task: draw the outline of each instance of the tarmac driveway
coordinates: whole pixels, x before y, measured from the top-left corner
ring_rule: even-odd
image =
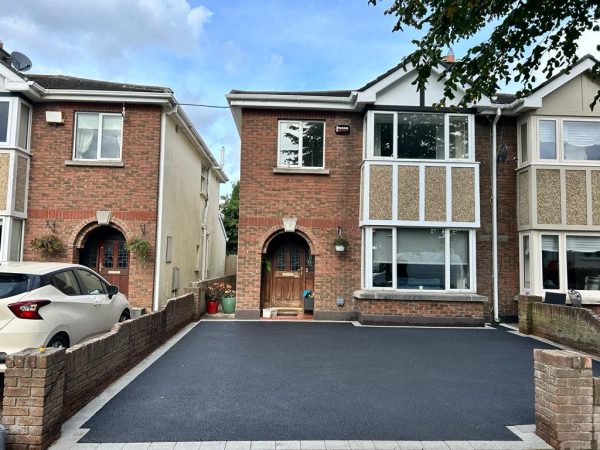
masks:
[[[229,440],[517,440],[505,426],[534,423],[533,348],[551,348],[541,342],[511,334],[505,329],[433,329],[356,327],[348,323],[245,322],[202,322],[110,401],[82,427],[91,429],[79,442],[135,442]]]

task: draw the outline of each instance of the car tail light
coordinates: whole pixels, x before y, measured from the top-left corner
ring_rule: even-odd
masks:
[[[9,308],[15,316],[22,319],[43,320],[43,317],[39,314],[39,310],[44,306],[50,303],[50,300],[34,300],[30,301],[25,301],[14,303],[8,305]]]

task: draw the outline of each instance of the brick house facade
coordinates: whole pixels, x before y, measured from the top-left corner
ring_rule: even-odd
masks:
[[[26,75],[13,70],[8,64],[0,64],[0,128],[9,132],[0,134],[0,261],[40,260],[79,263],[93,268],[124,292],[133,306],[157,310],[164,301],[183,291],[190,282],[223,275],[225,268],[225,233],[219,211],[219,186],[228,180],[220,164],[213,156],[168,88],[91,80],[59,75]],[[44,236],[53,236],[62,242],[62,250],[55,253],[34,249],[30,242]],[[145,259],[126,248],[133,240],[146,241],[150,250]],[[186,211],[186,220],[181,220],[182,211]]]
[[[524,264],[523,229],[517,216],[527,201],[519,190],[515,171],[524,164],[517,125],[543,104],[544,85],[531,96],[542,96],[535,103],[507,94],[485,99],[465,110],[432,108],[443,92],[437,78],[445,67],[435,70],[425,92],[417,92],[411,83],[412,69],[398,66],[362,88],[352,91],[283,92],[231,91],[227,97],[242,140],[237,318],[256,318],[267,309],[303,309],[302,296],[309,291],[314,295],[314,319],[358,320],[364,323],[383,323],[481,325],[486,320],[516,318],[518,293],[524,293],[523,278],[530,266]],[[550,81],[553,92],[584,73],[590,62],[583,59],[575,75],[562,74],[560,79]],[[339,233],[349,242],[346,250],[338,253],[332,244]],[[593,117],[599,115],[585,110],[574,115]],[[349,135],[339,129],[349,124]],[[530,134],[530,148],[536,135]],[[494,230],[494,202],[497,218]]]

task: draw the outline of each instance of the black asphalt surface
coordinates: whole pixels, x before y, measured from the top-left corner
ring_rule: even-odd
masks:
[[[264,322],[201,322],[163,356],[117,395],[82,427],[92,429],[79,441],[87,443],[231,440],[517,440],[505,426],[534,423],[533,348],[551,348],[539,341],[510,334],[506,330],[385,328],[356,327],[348,323]]]

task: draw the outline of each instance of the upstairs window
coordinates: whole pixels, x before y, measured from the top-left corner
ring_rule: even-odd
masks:
[[[10,103],[5,101],[0,101],[0,142],[4,143],[7,142],[8,136],[8,123],[9,111]]]
[[[600,160],[600,121],[564,120],[563,125],[562,136],[564,152],[564,158],[567,160],[591,160],[596,161]]]
[[[473,143],[471,138],[473,127],[471,115],[459,114],[391,112],[369,112],[369,120],[371,124],[371,138],[369,155],[376,158],[394,158],[410,160],[470,160],[473,156]]]
[[[18,134],[18,139],[17,146],[23,149],[28,149],[28,145],[30,130],[30,117],[31,111],[30,107],[21,102],[20,107],[19,117]]]
[[[539,143],[540,159],[547,159],[552,160],[556,159],[556,120],[539,120],[539,129],[538,133],[539,139]]]
[[[278,166],[285,167],[324,168],[324,132],[325,124],[321,121],[286,121],[279,121],[278,158]]]
[[[121,114],[91,113],[76,113],[76,124],[74,152],[74,159],[79,160],[120,160],[122,147],[122,129],[123,119]]]
[[[520,142],[519,140],[521,155],[521,163],[523,164],[529,161],[528,140],[528,127],[527,122],[520,124],[520,136],[519,134]]]

